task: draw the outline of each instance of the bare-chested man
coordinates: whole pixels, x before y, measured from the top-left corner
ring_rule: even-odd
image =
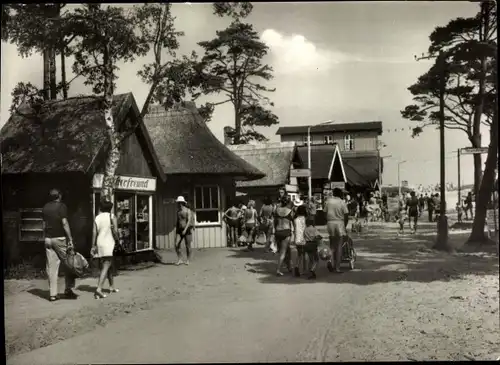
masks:
[[[228,235],[228,246],[233,247],[237,245],[238,235],[238,229],[241,224],[240,223],[242,213],[240,209],[233,203],[230,208],[225,212],[224,217],[224,221],[226,222]]]
[[[176,232],[179,237],[175,247],[178,258],[176,265],[182,264],[181,244],[184,239],[184,243],[185,241],[187,259],[184,264],[189,265],[189,261],[191,256],[191,246],[193,235],[194,226],[193,217],[191,210],[187,207],[187,203],[183,196],[179,196],[176,201],[178,205],[177,217],[177,221]]]

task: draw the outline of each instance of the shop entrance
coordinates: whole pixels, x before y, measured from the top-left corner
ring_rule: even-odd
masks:
[[[120,241],[126,252],[136,252],[152,249],[153,236],[152,231],[152,195],[141,194],[134,192],[129,192],[117,191],[114,196],[114,213],[117,219],[118,227],[117,226]],[[94,217],[99,213],[100,193],[94,191]]]

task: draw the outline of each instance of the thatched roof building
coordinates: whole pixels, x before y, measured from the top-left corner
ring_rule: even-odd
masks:
[[[0,139],[2,158],[2,174],[47,173],[57,173],[76,172],[87,173],[98,159],[98,155],[103,153],[107,144],[106,127],[99,98],[90,96],[69,98],[65,100],[47,101],[36,111],[26,104],[21,106],[17,113],[13,114],[0,131]],[[139,112],[132,93],[115,95],[112,108],[115,121],[118,126],[123,126],[132,120],[138,120]],[[142,138],[150,151],[153,162],[159,169],[159,162],[143,123],[139,121],[137,127],[142,133]]]
[[[252,145],[233,145],[229,146],[230,150],[243,159],[264,172],[266,176],[260,179],[253,181],[238,181],[236,187],[271,187],[282,186],[288,183],[291,166],[294,164],[302,164],[295,142],[279,142],[277,143],[264,143]]]
[[[259,179],[265,176],[263,172],[237,156],[232,152],[213,135],[196,110],[194,103],[186,102],[167,111],[162,106],[151,106],[148,114],[144,117],[144,122],[150,135],[164,171],[168,175],[191,175],[195,174],[212,175],[226,175],[231,176],[238,180],[250,180]]]

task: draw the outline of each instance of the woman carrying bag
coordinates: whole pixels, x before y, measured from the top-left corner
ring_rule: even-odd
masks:
[[[91,252],[91,256],[99,259],[101,269],[96,290],[94,294],[95,299],[106,298],[106,295],[102,292],[102,288],[107,277],[108,278],[111,293],[115,293],[119,291],[114,286],[114,279],[113,274],[110,269],[112,263],[115,246],[121,247],[120,246],[117,229],[117,221],[115,216],[110,213],[114,204],[109,201],[103,199],[100,203],[100,211],[95,219],[93,231],[93,246]]]

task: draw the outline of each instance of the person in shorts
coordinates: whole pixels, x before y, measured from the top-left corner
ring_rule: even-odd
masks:
[[[333,189],[333,196],[328,198],[325,203],[324,210],[327,220],[327,228],[329,236],[330,244],[334,260],[333,264],[331,259],[327,263],[328,270],[331,272],[341,273],[340,267],[342,254],[342,245],[343,237],[347,235],[346,229],[349,213],[347,206],[342,198],[342,191],[338,188]]]
[[[194,221],[194,217],[192,212],[187,206],[187,202],[183,196],[180,196],[175,200],[178,205],[177,217],[176,232],[179,239],[176,243],[175,248],[178,259],[176,264],[177,266],[182,264],[181,245],[183,240],[185,242],[186,252],[186,260],[184,263],[185,265],[189,265],[191,254],[191,246],[193,237]]]
[[[463,208],[460,201],[458,201],[456,205],[456,209],[457,215],[458,223],[462,223],[463,212]]]
[[[406,208],[405,210],[403,206],[399,209],[398,216],[399,230],[398,234],[403,234],[404,232],[404,226],[406,218]]]
[[[284,263],[286,264],[288,271],[292,272],[291,251],[290,244],[293,227],[293,214],[292,210],[289,206],[289,199],[284,196],[281,199],[280,205],[275,209],[275,238],[279,253],[276,274],[278,276],[283,276],[281,269]]]
[[[304,250],[308,257],[310,274],[307,279],[311,280],[316,279],[316,269],[319,261],[318,248],[319,243],[322,241],[322,236],[314,225],[314,221],[311,217],[306,220],[306,227],[304,231],[304,239],[305,243]]]
[[[271,244],[274,233],[274,223],[273,216],[274,208],[271,197],[266,197],[263,202],[262,206],[259,213],[259,231],[264,233],[266,236],[266,240],[265,251],[270,253],[271,249]]]
[[[419,201],[414,191],[411,191],[410,196],[410,197],[407,201],[406,205],[407,207],[409,220],[410,230],[412,230],[412,221],[413,223],[413,232],[416,232],[417,228],[417,224],[419,215]]]
[[[224,214],[224,222],[226,223],[227,231],[227,238],[228,242],[227,243],[229,247],[234,247],[237,245],[238,235],[238,229],[240,225],[240,218],[241,212],[234,202],[230,207]]]

